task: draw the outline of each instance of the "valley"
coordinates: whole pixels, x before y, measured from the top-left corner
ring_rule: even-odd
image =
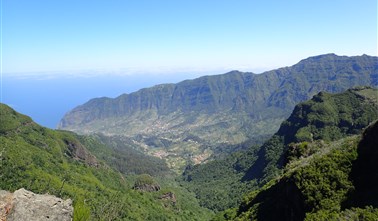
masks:
[[[378,58],[366,55],[350,57],[327,54],[305,59],[293,66],[257,74],[234,71],[220,75],[203,77],[174,84],[159,85],[115,98],[95,98],[67,113],[62,119],[58,130],[53,130],[40,126],[29,117],[18,112],[4,104],[0,104],[0,173],[0,189],[12,192],[24,188],[37,194],[51,194],[66,200],[72,200],[73,220],[316,220],[348,219],[373,220],[378,219],[377,200],[372,196],[378,191],[376,183],[378,178],[375,172],[378,112]]]
[[[46,0],[0,0],[0,221],[378,221],[378,80],[377,1],[329,0],[308,1],[194,0],[135,1],[73,0],[56,1]]]
[[[318,92],[323,91],[334,93],[343,91],[356,86],[378,86],[377,63],[377,58],[365,55],[350,57],[327,54],[307,58],[290,67],[286,67],[258,74],[235,71],[220,75],[202,77],[173,84],[165,84],[143,89],[133,93],[125,94],[115,98],[95,98],[73,109],[64,116],[59,125],[59,129],[70,130],[80,134],[100,133],[109,136],[123,136],[125,141],[134,148],[152,156],[166,156],[169,167],[180,173],[187,163],[203,163],[223,154],[245,149],[253,145],[260,145],[277,131],[282,121],[288,117],[297,103],[309,99]]]

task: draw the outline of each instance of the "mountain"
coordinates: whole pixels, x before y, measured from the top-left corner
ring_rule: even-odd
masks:
[[[286,164],[289,159],[306,155],[306,156],[318,150],[307,147],[300,147],[289,145],[293,143],[304,143],[319,140],[326,142],[337,140],[346,136],[360,133],[367,126],[378,118],[378,89],[367,87],[357,87],[338,94],[330,94],[325,92],[321,92],[316,95],[310,100],[297,105],[288,119],[282,123],[279,129],[272,138],[265,143],[259,151],[258,158],[254,164],[247,172],[246,179],[252,179],[256,178],[269,180],[278,173],[278,168],[282,168]]]
[[[201,205],[216,211],[221,211],[230,207],[235,207],[246,192],[256,190],[271,180],[282,174],[283,169],[289,162],[303,158],[310,159],[313,154],[324,151],[330,143],[349,136],[357,135],[372,122],[378,118],[378,89],[367,87],[360,87],[349,89],[341,93],[333,94],[321,92],[316,95],[310,100],[297,104],[291,115],[281,125],[277,132],[261,146],[253,146],[245,151],[235,153],[221,159],[204,164],[187,167],[183,175],[182,185],[194,192],[200,201]]]
[[[57,131],[42,127],[37,124],[29,117],[18,113],[8,106],[0,103],[0,189],[12,192],[23,187],[37,194],[50,194],[65,199],[71,198],[74,209],[73,220],[206,220],[213,214],[209,211],[200,207],[194,196],[176,184],[173,180],[167,179],[163,180],[155,179],[148,175],[131,175],[125,176],[116,170],[116,166],[107,164],[93,154],[90,150],[113,150],[93,137],[83,137],[67,131]],[[142,185],[147,184],[143,177],[149,177],[148,182],[159,183],[159,188],[152,192],[145,192],[133,189],[134,184]],[[119,156],[124,153],[118,152]]]
[[[84,136],[78,136],[81,142],[99,159],[105,161],[108,165],[112,167],[126,176],[136,174],[148,174],[155,177],[169,177],[173,175],[172,171],[168,168],[164,160],[159,158],[147,155],[142,152],[135,149],[124,143],[123,137],[119,136],[104,136],[100,134],[94,134],[96,135]]]
[[[276,131],[282,121],[288,117],[296,104],[309,98],[321,91],[325,91],[333,93],[342,91],[355,86],[378,86],[378,58],[366,55],[350,57],[327,54],[304,59],[295,65],[257,74],[246,72],[233,71],[222,75],[206,76],[192,80],[188,80],[175,84],[165,84],[143,89],[130,94],[124,94],[116,98],[97,98],[75,108],[64,116],[59,125],[59,129],[70,130],[81,134],[100,133],[107,135],[121,135],[133,147],[155,156],[164,157],[171,168],[183,168],[189,161],[195,164],[205,162],[214,155],[225,152],[232,152],[236,149],[242,149],[255,144],[260,144]]]
[[[301,220],[378,220],[378,201],[376,196],[378,192],[376,166],[377,166],[378,122],[375,122],[365,130],[362,136],[352,136],[328,143],[319,151],[310,156],[303,156],[299,159],[291,160],[285,169],[285,173],[267,184],[262,188],[250,193],[245,197],[239,207],[218,215],[214,220],[286,220],[290,221]]]

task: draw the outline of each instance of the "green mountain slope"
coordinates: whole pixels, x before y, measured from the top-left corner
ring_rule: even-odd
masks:
[[[352,136],[328,143],[322,147],[322,151],[317,152],[309,157],[304,156],[300,159],[293,160],[286,166],[284,174],[265,185],[262,189],[252,192],[246,196],[241,204],[237,209],[233,209],[219,215],[215,220],[378,220],[378,201],[376,195],[378,191],[376,167],[378,157],[377,153],[378,121],[365,130],[363,136]]]
[[[212,216],[210,212],[200,207],[194,197],[189,193],[173,183],[160,183],[160,190],[155,192],[142,192],[132,189],[134,182],[138,181],[138,176],[127,176],[126,178],[90,153],[87,149],[100,148],[104,144],[92,138],[79,137],[71,132],[51,130],[40,126],[35,123],[28,117],[18,113],[4,104],[0,104],[0,189],[11,191],[21,188],[25,188],[36,193],[49,193],[65,198],[72,198],[74,205],[74,220],[205,220]]]
[[[338,94],[332,94],[321,92],[316,95],[310,100],[297,105],[289,118],[281,124],[280,130],[261,146],[254,146],[245,151],[235,153],[227,157],[204,164],[187,167],[183,175],[183,180],[182,184],[195,193],[203,206],[218,211],[235,206],[240,202],[243,194],[251,190],[256,189],[272,179],[282,174],[282,168],[291,160],[308,157],[320,151],[329,142],[360,133],[362,129],[378,118],[378,90],[367,87],[361,87],[348,90]]]
[[[104,160],[107,164],[123,174],[123,175],[142,174],[148,174],[155,177],[165,177],[173,175],[172,171],[168,168],[164,160],[159,158],[147,155],[142,152],[135,149],[128,145],[124,138],[120,136],[114,136],[110,137],[99,134],[88,136],[78,136],[81,142],[86,145],[91,152],[99,159]]]
[[[314,150],[304,144],[300,147],[294,146],[290,146],[290,143],[309,142],[316,140],[331,141],[339,139],[346,136],[360,133],[362,129],[378,118],[378,90],[373,88],[365,87],[357,87],[359,88],[349,89],[343,93],[333,94],[322,92],[316,95],[310,100],[297,105],[288,119],[282,123],[277,133],[263,145],[258,154],[259,157],[246,174],[248,179],[261,178],[266,181],[279,174],[279,169],[287,162],[289,158],[305,155],[310,155]]]
[[[224,151],[231,152],[235,145],[245,144],[240,148],[244,148],[254,144],[260,144],[277,130],[281,122],[290,115],[296,103],[306,100],[321,91],[333,92],[340,92],[352,87],[361,85],[378,86],[378,58],[365,55],[361,56],[350,57],[327,54],[302,60],[298,64],[259,74],[245,73],[234,71],[223,75],[207,76],[174,84],[167,84],[145,89],[129,94],[124,94],[116,98],[99,98],[93,99],[67,113],[61,121],[59,128],[70,130],[80,133],[102,133],[106,135],[121,135],[129,139],[133,147],[155,156],[165,156],[170,167],[176,169],[185,166],[188,161],[195,164],[204,162],[212,156]]]

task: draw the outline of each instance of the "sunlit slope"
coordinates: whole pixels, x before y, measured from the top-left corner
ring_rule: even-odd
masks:
[[[95,157],[88,149],[105,149],[104,144],[92,138],[79,137],[71,132],[63,131],[55,131],[39,126],[28,117],[18,113],[4,104],[0,104],[0,189],[11,191],[21,188],[27,189],[37,193],[49,193],[64,198],[72,198],[74,208],[74,220],[205,220],[212,214],[200,207],[193,196],[180,188],[176,187],[174,183],[170,184],[162,183],[160,191],[143,193],[132,189],[135,179],[131,176],[126,177]],[[168,193],[173,193],[175,197],[174,203],[161,197]]]
[[[219,211],[235,206],[242,199],[243,194],[253,189],[257,189],[283,173],[283,169],[287,163],[293,160],[305,157],[309,157],[313,154],[327,150],[322,148],[327,146],[331,142],[350,136],[358,134],[371,123],[378,118],[378,90],[366,87],[361,87],[348,90],[342,93],[334,94],[320,92],[310,100],[298,104],[288,119],[282,123],[280,129],[268,140],[262,146],[253,146],[246,151],[238,152],[224,158],[201,165],[187,167],[183,175],[183,185],[195,192],[200,201],[201,205]]]
[[[352,136],[327,143],[300,143],[305,148],[319,148],[316,152],[310,155],[303,155],[296,159],[291,159],[284,169],[285,173],[267,184],[262,188],[246,195],[239,207],[218,215],[214,220],[378,220],[378,201],[376,195],[378,191],[377,185],[378,177],[376,170],[378,156],[377,152],[378,123],[375,123],[365,130],[362,136]]]
[[[366,55],[351,57],[328,54],[304,59],[295,65],[257,74],[235,71],[223,75],[207,76],[174,84],[159,85],[129,94],[124,94],[116,98],[99,98],[93,99],[67,113],[61,121],[59,127],[63,129],[71,130],[83,134],[99,132],[108,135],[121,135],[128,138],[130,143],[152,155],[162,155],[166,156],[171,167],[182,167],[188,161],[195,163],[201,163],[211,156],[225,151],[232,152],[236,145],[242,144],[242,148],[259,143],[277,131],[281,122],[288,117],[297,103],[308,99],[320,91],[333,92],[340,92],[355,86],[378,86],[378,58]]]

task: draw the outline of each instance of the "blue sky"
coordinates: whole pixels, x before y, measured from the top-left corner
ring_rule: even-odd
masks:
[[[225,0],[70,0],[2,0],[2,68],[4,73],[93,69],[108,69],[131,68],[138,70],[178,69],[214,70],[219,69],[262,70],[291,65],[306,57],[332,52],[341,55],[377,55],[377,0],[289,0],[285,1]]]

